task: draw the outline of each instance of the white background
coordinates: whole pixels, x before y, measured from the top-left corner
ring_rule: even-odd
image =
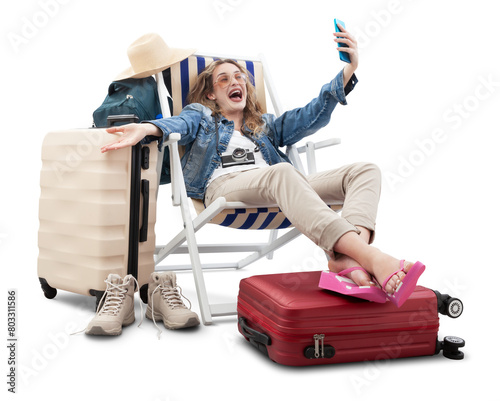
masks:
[[[499,399],[493,368],[497,353],[498,317],[494,297],[498,287],[498,176],[500,81],[499,33],[493,1],[412,0],[332,1],[195,0],[133,1],[26,0],[21,2],[3,2],[0,14],[2,34],[1,90],[2,120],[0,226],[2,337],[6,335],[7,288],[18,289],[18,368],[17,399],[27,400],[47,394],[55,400],[84,400],[109,397],[146,400],[255,399],[388,399]],[[236,318],[217,319],[214,325],[187,331],[164,332],[159,342],[151,321],[127,328],[118,338],[90,338],[83,334],[69,337],[66,333],[83,329],[93,314],[93,299],[62,292],[52,301],[44,298],[36,275],[40,154],[43,135],[50,130],[90,126],[92,111],[100,105],[113,78],[128,66],[127,46],[144,33],[158,32],[171,47],[195,47],[201,51],[240,55],[265,54],[285,110],[305,104],[342,68],[333,40],[333,18],[341,18],[360,41],[359,86],[348,96],[348,107],[338,107],[328,128],[315,135],[317,140],[341,136],[342,145],[319,156],[320,169],[357,161],[373,161],[383,169],[384,181],[375,246],[403,259],[424,261],[428,268],[419,283],[463,299],[465,311],[459,320],[441,317],[440,336],[457,335],[466,339],[465,360],[457,362],[438,356],[374,363],[362,363],[306,368],[287,368],[268,361],[242,339],[236,328]],[[273,261],[264,261],[243,271],[207,273],[207,286],[223,300],[236,297],[239,279],[253,274],[324,269],[326,264],[309,241],[301,238],[296,244],[278,251]],[[157,236],[166,239],[175,232],[173,219],[165,218],[171,208],[166,194],[160,196]],[[179,274],[179,282],[198,311],[191,273]],[[6,383],[7,353],[0,362],[2,382]]]

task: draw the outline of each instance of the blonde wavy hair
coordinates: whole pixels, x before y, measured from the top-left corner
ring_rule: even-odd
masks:
[[[214,88],[213,83],[213,75],[215,70],[219,65],[227,63],[233,64],[239,68],[241,72],[245,73],[249,78],[246,84],[247,94],[246,105],[243,112],[244,124],[252,132],[249,132],[250,135],[259,136],[263,133],[264,127],[264,122],[262,118],[263,110],[257,99],[253,82],[253,77],[248,70],[240,65],[232,59],[220,59],[211,63],[199,74],[197,79],[190,91],[187,98],[187,103],[199,103],[211,109],[214,116],[221,113],[221,109],[215,101],[208,98],[208,95],[213,92]]]

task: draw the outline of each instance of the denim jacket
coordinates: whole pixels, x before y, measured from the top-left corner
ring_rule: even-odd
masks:
[[[163,136],[159,141],[159,148],[170,133],[181,133],[179,144],[185,146],[185,153],[182,158],[181,163],[188,197],[203,199],[208,181],[216,167],[222,162],[216,150],[217,143],[216,139],[215,120],[210,109],[198,103],[186,105],[178,116],[149,121],[161,129]],[[355,86],[358,80],[354,74],[344,89],[343,76],[342,70],[332,81],[322,87],[319,96],[303,107],[288,111],[277,117],[271,114],[261,115],[264,122],[264,133],[256,138],[262,155],[268,164],[272,165],[282,162],[291,162],[288,158],[279,148],[297,143],[303,138],[312,134],[329,123],[331,115],[338,102],[346,106],[346,96]],[[234,123],[222,117],[219,121],[219,140],[218,147],[221,155],[225,152],[234,129]],[[154,137],[145,137],[141,143],[150,143]]]

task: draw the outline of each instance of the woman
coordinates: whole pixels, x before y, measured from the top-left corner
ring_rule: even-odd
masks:
[[[372,164],[358,163],[306,177],[296,170],[278,147],[294,144],[327,124],[337,103],[347,104],[345,98],[358,82],[354,73],[358,65],[357,41],[340,25],[341,32],[335,33],[335,41],[348,45],[337,49],[349,54],[351,61],[330,83],[323,86],[318,97],[304,107],[289,111],[277,118],[273,115],[262,113],[246,70],[232,60],[218,60],[207,67],[200,75],[189,96],[189,103],[178,116],[137,124],[109,128],[107,132],[121,135],[116,141],[103,147],[102,152],[134,145],[139,142],[147,143],[156,138],[161,142],[173,131],[181,134],[180,144],[187,148],[182,160],[183,172],[188,196],[204,200],[207,206],[219,196],[223,196],[229,201],[243,201],[254,205],[276,203],[295,227],[326,251],[330,257],[328,264],[330,271],[347,275],[359,286],[375,285],[373,278],[378,282],[391,300],[400,306],[412,292],[422,271],[421,267],[412,269],[413,264],[401,261],[369,245],[373,240],[381,182],[379,169]],[[231,155],[233,151],[239,152],[246,148],[251,154],[245,162],[233,166]],[[344,204],[342,218],[324,204],[330,200],[342,200]]]

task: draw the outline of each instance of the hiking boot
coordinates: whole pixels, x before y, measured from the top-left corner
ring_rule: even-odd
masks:
[[[110,274],[106,280],[107,287],[99,305],[98,310],[95,316],[88,325],[85,333],[91,335],[120,335],[123,327],[131,324],[135,321],[134,306],[135,279],[132,275],[128,275],[123,278],[116,274]]]
[[[147,318],[154,321],[156,326],[156,320],[162,320],[167,329],[180,329],[199,325],[200,321],[196,313],[190,310],[191,305],[188,299],[184,297],[190,304],[189,308],[185,306],[181,298],[182,293],[181,288],[177,286],[175,273],[171,272],[153,272],[148,283],[148,304],[146,314]]]

